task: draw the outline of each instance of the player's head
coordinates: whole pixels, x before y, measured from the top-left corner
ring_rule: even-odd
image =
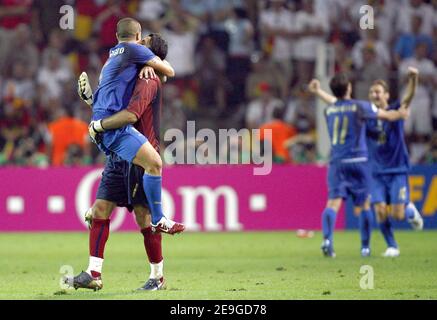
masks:
[[[369,90],[369,100],[379,108],[385,108],[387,105],[390,97],[388,84],[383,80],[377,80],[372,83],[372,84]]]
[[[117,24],[117,30],[116,35],[119,42],[135,41],[139,41],[141,38],[141,27],[140,23],[136,20],[132,18],[124,18],[120,20],[119,20]]]
[[[167,42],[160,34],[156,33],[151,33],[142,40],[143,44],[147,46],[152,52],[162,60],[166,58],[168,51],[168,44]]]
[[[338,73],[331,79],[330,83],[330,87],[332,92],[337,99],[349,99],[352,93],[352,85],[349,79],[345,73]]]

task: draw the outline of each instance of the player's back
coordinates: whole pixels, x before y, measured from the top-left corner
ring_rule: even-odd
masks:
[[[367,124],[367,142],[369,149],[369,154],[373,172],[377,174],[392,173],[404,173],[408,171],[410,166],[408,152],[404,137],[404,121],[400,120],[392,122],[370,119]],[[400,103],[396,102],[388,107],[388,110],[396,110],[400,108]]]
[[[325,115],[329,134],[331,142],[331,162],[343,162],[366,161],[368,157],[368,152],[367,148],[365,131],[366,127],[366,119],[376,117],[376,107],[365,101],[355,100],[339,100],[333,105],[328,106],[325,110]]]
[[[138,73],[140,68],[155,56],[149,49],[136,43],[128,42],[121,42],[110,50],[109,57],[101,71],[98,88],[94,94],[93,115],[94,120],[106,117],[127,107],[134,88]]]
[[[160,140],[160,119],[162,103],[162,84],[159,78],[155,78],[153,79],[138,79],[130,102],[127,110],[133,113],[137,116],[138,120],[134,125],[136,129],[146,137],[155,149],[159,152]]]

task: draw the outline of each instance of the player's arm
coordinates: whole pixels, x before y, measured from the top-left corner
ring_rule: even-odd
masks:
[[[117,129],[125,126],[129,124],[134,124],[138,119],[136,114],[127,110],[123,110],[107,118],[101,120],[101,125],[104,130],[108,130]]]
[[[314,79],[308,84],[308,89],[312,94],[316,96],[323,101],[328,104],[333,104],[337,101],[336,97],[323,90],[320,85],[320,81],[316,79]]]
[[[130,49],[130,54],[129,58],[131,62],[137,64],[152,67],[155,71],[160,73],[168,77],[175,77],[175,72],[172,66],[166,60],[162,60],[157,56],[148,48],[141,44],[142,40],[139,43],[133,44],[129,47]],[[144,67],[140,72],[140,78],[147,78],[143,75]]]
[[[405,105],[401,105],[401,107],[397,110],[390,110],[378,109],[377,112],[377,118],[381,120],[389,121],[393,122],[394,121],[403,120],[407,119],[409,115],[409,111]]]
[[[415,95],[419,77],[419,72],[417,68],[409,67],[408,69],[407,78],[408,76],[408,81],[406,91],[403,97],[401,102],[401,106],[407,108],[410,106],[411,102]]]
[[[173,77],[175,76],[175,72],[173,68],[169,62],[165,60],[161,60],[160,58],[156,56],[156,57],[150,60],[145,64],[150,67],[151,67],[158,73],[167,77]],[[143,72],[144,68],[142,69],[140,73],[140,78],[143,78]]]

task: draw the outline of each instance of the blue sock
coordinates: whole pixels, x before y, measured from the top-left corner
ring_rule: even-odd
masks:
[[[152,176],[145,173],[143,177],[143,185],[144,191],[146,195],[151,212],[152,220],[152,224],[156,225],[163,216],[162,209],[161,198],[162,180],[162,176]]]
[[[391,222],[387,217],[386,221],[380,223],[380,229],[383,235],[388,247],[392,247],[397,248],[398,246],[394,238],[394,235],[392,226]]]
[[[325,208],[325,209],[322,214],[322,225],[323,235],[324,239],[329,239],[332,245],[334,227],[335,229],[336,213],[332,208]]]
[[[363,210],[360,215],[359,218],[359,223],[361,238],[361,244],[362,248],[369,248],[370,246],[370,241],[373,223],[373,215],[372,211],[368,210]]]
[[[414,218],[415,214],[414,208],[411,206],[407,204],[405,207],[405,218],[408,222],[408,220],[412,220]]]

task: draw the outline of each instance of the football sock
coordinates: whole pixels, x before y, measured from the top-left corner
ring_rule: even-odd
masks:
[[[86,272],[95,278],[100,277],[102,272],[102,268],[104,259],[96,257],[90,256],[89,259],[89,264],[87,269]]]
[[[143,229],[141,231],[142,235],[143,233],[144,241],[144,245],[148,258],[149,262],[155,264],[160,262],[163,260],[162,253],[162,237],[161,233],[156,233],[152,232],[151,226]]]
[[[148,227],[140,230],[144,237],[144,244],[150,265],[151,270],[150,274],[150,278],[155,279],[160,279],[163,275],[163,266],[162,247],[161,242],[162,244],[162,237],[161,233],[156,233],[152,232],[151,227]]]
[[[159,224],[158,223],[163,216],[162,209],[161,198],[162,180],[162,176],[156,176],[148,175],[146,172],[143,177],[143,188],[147,197],[149,206],[151,210],[152,220],[153,225]]]
[[[397,248],[398,246],[394,238],[394,235],[392,226],[391,222],[389,218],[387,218],[387,219],[379,224],[380,225],[380,229],[383,235],[388,247],[390,247]]]
[[[362,248],[369,248],[373,222],[373,216],[372,211],[368,210],[363,210],[360,215],[359,218],[359,223],[361,238],[361,244]]]
[[[332,244],[334,228],[335,228],[336,214],[336,212],[331,208],[325,208],[325,209],[322,214],[322,223],[323,235],[324,239],[326,239],[330,240],[331,244]]]
[[[105,246],[109,236],[110,219],[93,219],[90,232],[89,241],[89,247],[90,261],[89,266],[87,272],[96,277],[100,276],[103,262]]]
[[[417,211],[417,209],[414,204],[415,203],[410,202],[405,208],[405,219],[408,221],[413,220],[415,216],[415,211]]]

